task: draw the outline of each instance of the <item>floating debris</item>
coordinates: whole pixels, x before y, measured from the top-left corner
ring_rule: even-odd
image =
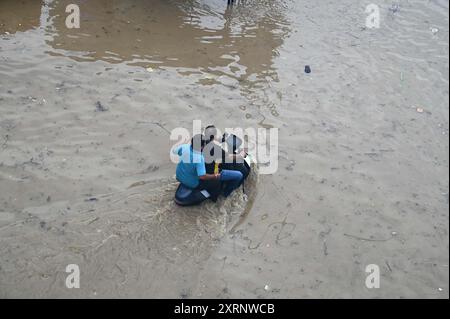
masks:
[[[154,72],[154,69],[152,67],[148,67],[146,70],[149,72]]]
[[[310,74],[312,71],[310,66],[308,65],[306,65],[305,68],[305,73]]]
[[[109,109],[105,107],[105,105],[104,107],[100,101],[97,101],[96,104],[96,111],[101,112],[109,111],[107,110]]]
[[[204,73],[204,78],[207,79],[211,80],[215,80],[217,77],[216,75],[208,73],[206,73],[205,75]]]
[[[389,11],[393,13],[394,14],[400,11],[400,5],[398,4],[392,4],[390,8],[389,7]]]
[[[430,27],[430,30],[434,36],[435,35],[439,32],[439,29],[437,28],[432,27],[431,29]]]

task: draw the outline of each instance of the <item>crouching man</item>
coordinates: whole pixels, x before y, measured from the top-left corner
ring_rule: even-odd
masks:
[[[180,158],[176,171],[176,177],[178,181],[188,188],[198,190],[207,190],[210,195],[211,200],[216,201],[221,191],[220,174],[207,174],[206,172],[205,159],[202,153],[202,151],[205,145],[205,140],[203,134],[198,134],[193,137],[190,144],[184,144],[179,146],[175,151],[175,152]]]

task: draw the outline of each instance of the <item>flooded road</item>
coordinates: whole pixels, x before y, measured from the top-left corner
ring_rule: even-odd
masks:
[[[242,1],[229,8],[223,0],[37,1],[0,0],[0,298],[16,297],[261,298],[398,298],[405,297],[448,298],[449,120],[448,1],[380,1],[381,28],[365,28],[367,1],[346,0],[318,1]],[[193,119],[222,128],[279,128],[279,167],[276,175],[252,175],[245,195],[239,192],[230,199],[185,210],[173,204],[175,164],[169,160],[170,132],[179,126],[191,130]],[[81,289],[66,289],[66,265],[79,264],[81,273]],[[78,3],[81,13],[81,29],[66,28],[66,5]],[[367,289],[365,267],[371,263],[380,266],[381,289]],[[312,74],[304,73],[305,64],[311,66]]]

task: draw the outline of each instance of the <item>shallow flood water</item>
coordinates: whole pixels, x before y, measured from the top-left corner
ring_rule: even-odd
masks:
[[[444,1],[380,1],[381,29],[366,29],[366,1],[241,1],[228,8],[225,0],[35,1],[0,0],[0,256],[0,297],[147,297],[200,298],[204,297],[261,298],[407,297],[448,298],[448,117],[448,3]],[[178,208],[173,202],[175,165],[169,161],[170,131],[180,126],[191,130],[194,119],[223,128],[279,128],[279,166],[276,175],[252,175],[245,196],[239,191],[232,198],[190,209]],[[70,290],[65,287],[65,266],[75,263],[81,266],[81,289]],[[66,28],[66,5],[77,2],[81,11],[81,29]],[[366,289],[366,265],[380,265],[382,289]],[[312,74],[304,73],[305,64],[311,66]]]

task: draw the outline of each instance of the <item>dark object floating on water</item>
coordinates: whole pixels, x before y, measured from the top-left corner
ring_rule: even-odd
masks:
[[[305,73],[309,74],[313,71],[311,71],[311,67],[308,65],[306,65],[305,68]]]
[[[398,4],[392,4],[392,5],[389,9],[389,11],[395,14],[396,13],[400,11],[400,5]]]
[[[197,205],[204,201],[210,197],[210,194],[205,190],[202,191],[198,190],[194,190],[187,187],[182,184],[180,184],[176,192],[175,197],[175,203],[181,206],[192,206]]]
[[[109,109],[105,107],[105,105],[104,107],[100,101],[97,101],[96,104],[96,111],[101,112],[109,111],[107,110]]]

